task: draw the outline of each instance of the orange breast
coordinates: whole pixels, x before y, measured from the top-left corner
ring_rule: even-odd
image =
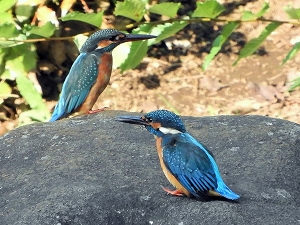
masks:
[[[158,138],[157,136],[156,141],[156,145],[158,154],[161,167],[165,175],[169,181],[174,187],[182,192],[187,196],[191,196],[190,195],[189,191],[184,188],[173,175],[169,172],[164,163],[162,153],[163,149],[161,144],[162,142],[162,138]]]
[[[98,75],[97,79],[95,83],[92,87],[87,97],[83,103],[80,107],[78,107],[76,111],[79,112],[86,114],[90,110],[91,110],[93,106],[97,100],[100,95],[108,85],[111,76],[112,68],[112,56],[110,52],[108,52],[102,54],[98,68]]]

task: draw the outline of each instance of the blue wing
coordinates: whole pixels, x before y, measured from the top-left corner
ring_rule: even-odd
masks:
[[[169,136],[169,140],[163,140],[163,160],[167,168],[189,192],[194,196],[199,197],[199,193],[203,193],[206,194],[210,189],[218,193],[224,197],[233,200],[238,199],[240,196],[235,193],[228,188],[222,179],[215,161],[210,151],[208,151],[206,147],[200,143],[187,133],[180,134]]]
[[[98,74],[99,56],[95,53],[81,53],[77,58],[73,64],[69,73],[63,85],[61,94],[58,102],[51,117],[50,122],[52,122],[67,116],[82,104],[86,98],[91,88],[96,81]]]
[[[165,164],[167,168],[190,193],[195,196],[199,197],[199,192],[204,193],[210,190],[213,190],[217,188],[217,181],[214,169],[211,160],[208,156],[206,152],[201,147],[196,145],[187,138],[186,139],[185,134],[178,134],[167,138],[172,138],[171,144],[165,145],[163,149],[163,159]]]

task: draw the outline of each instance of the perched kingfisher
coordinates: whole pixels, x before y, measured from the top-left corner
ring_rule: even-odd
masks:
[[[186,196],[199,198],[205,196],[214,196],[223,197],[230,200],[235,200],[241,197],[229,189],[224,182],[220,174],[215,160],[212,154],[204,145],[199,142],[188,133],[187,132],[183,123],[179,116],[167,110],[156,110],[141,117],[137,116],[121,116],[117,117],[117,121],[134,124],[144,125],[147,130],[155,136],[158,154],[161,167],[165,175],[169,181],[176,189],[174,191],[163,188],[167,193],[178,196]]]
[[[113,29],[103,29],[92,34],[83,45],[80,50],[80,54],[74,62],[66,79],[63,85],[61,95],[50,120],[52,122],[66,117],[73,113],[82,114],[95,113],[103,110],[104,109],[92,110],[92,108],[100,94],[104,91],[108,84],[111,76],[112,68],[112,56],[111,51],[121,43],[155,38],[157,36],[138,34],[126,34]]]

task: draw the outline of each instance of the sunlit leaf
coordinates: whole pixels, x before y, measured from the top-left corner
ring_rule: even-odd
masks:
[[[19,34],[19,32],[16,27],[15,24],[11,23],[5,23],[0,25],[0,37],[6,38],[10,38],[17,37]]]
[[[9,95],[7,94],[10,94],[12,90],[10,86],[5,82],[0,82],[0,98],[6,98],[4,97]]]
[[[6,12],[8,10],[14,6],[17,1],[18,0],[0,0],[0,13]]]
[[[149,12],[155,13],[161,15],[167,16],[172,18],[176,16],[179,9],[181,5],[180,3],[166,2],[165,2],[158,4],[154,4],[149,10]]]
[[[147,42],[145,41],[140,41],[136,42],[132,42],[131,44],[130,51],[126,59],[120,67],[121,71],[122,72],[126,70],[134,68],[139,65],[141,61],[146,55],[148,49]]]
[[[300,8],[294,8],[290,6],[286,7],[284,7],[284,11],[288,14],[289,18],[293,19],[300,20]]]
[[[263,16],[269,9],[270,8],[268,3],[264,2],[264,4],[262,8],[259,12],[255,14],[249,11],[244,11],[243,16],[242,14],[242,19],[243,21],[254,20]]]
[[[46,37],[46,38],[51,37],[54,33],[54,32],[56,29],[55,25],[50,22],[47,22],[46,24],[40,27],[36,26],[32,26],[31,30],[30,31],[29,30],[30,34],[34,34],[39,36]]]
[[[33,15],[33,12],[34,8],[30,5],[17,5],[15,11],[17,19],[21,22],[23,22],[28,19]]]
[[[298,87],[300,87],[300,78],[298,78],[294,80],[293,79],[291,87],[290,86],[289,91],[291,91]]]
[[[188,22],[181,21],[179,22],[167,23],[159,25],[158,25],[151,30],[151,34],[153,35],[157,35],[158,37],[155,39],[151,39],[148,41],[148,45],[154,44],[160,42],[160,41],[170,37],[177,33],[177,32],[181,30],[186,26],[188,25]]]
[[[205,70],[207,69],[210,63],[217,54],[221,49],[226,40],[227,40],[232,33],[237,27],[240,24],[236,22],[231,22],[227,24],[224,27],[222,32],[213,42],[212,48],[210,52],[205,58],[204,62],[202,66],[202,69]]]
[[[1,24],[6,23],[12,24],[14,23],[14,19],[11,13],[9,12],[4,12],[0,13],[0,18]]]
[[[44,102],[43,101],[41,94],[36,90],[33,83],[26,77],[26,73],[22,73],[20,70],[16,78],[18,89],[25,100],[29,105],[31,109],[43,109],[46,111],[48,111],[46,106]]]
[[[207,0],[209,1],[201,2],[197,2],[197,7],[195,11],[193,12],[192,17],[200,17],[215,18],[220,15],[224,10],[225,12],[225,7],[219,3],[215,0]]]
[[[78,49],[81,49],[82,46],[88,38],[88,37],[82,34],[79,34],[75,36],[74,40],[73,40],[76,45]]]
[[[297,42],[289,52],[283,61],[281,65],[285,64],[285,63],[297,54],[297,53],[300,49],[300,42]]]
[[[139,21],[143,18],[145,12],[145,8],[146,4],[142,1],[138,0],[125,0],[124,2],[118,1],[117,1],[114,13],[116,15],[120,15],[129,18],[138,22]]]
[[[260,47],[263,42],[274,30],[278,28],[281,24],[276,22],[272,22],[262,31],[259,37],[253,39],[246,43],[244,47],[240,52],[238,59],[235,61],[233,65],[236,65],[239,60],[246,57],[251,55]]]
[[[0,48],[6,48],[15,46],[23,44],[23,42],[22,41],[27,39],[26,35],[22,34],[20,34],[15,38],[10,38],[8,39],[4,38],[0,38]]]
[[[75,12],[68,13],[67,15],[61,18],[63,22],[64,21],[74,20],[84,22],[95,26],[99,28],[100,27],[102,23],[103,11],[102,11],[98,13],[92,13],[86,14],[78,12],[75,11]]]

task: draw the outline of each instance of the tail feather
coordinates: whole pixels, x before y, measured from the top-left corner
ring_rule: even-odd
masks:
[[[240,196],[239,195],[235,193],[231,190],[224,184],[221,188],[219,186],[215,191],[218,193],[222,196],[228,199],[232,200],[236,200],[240,198]]]

